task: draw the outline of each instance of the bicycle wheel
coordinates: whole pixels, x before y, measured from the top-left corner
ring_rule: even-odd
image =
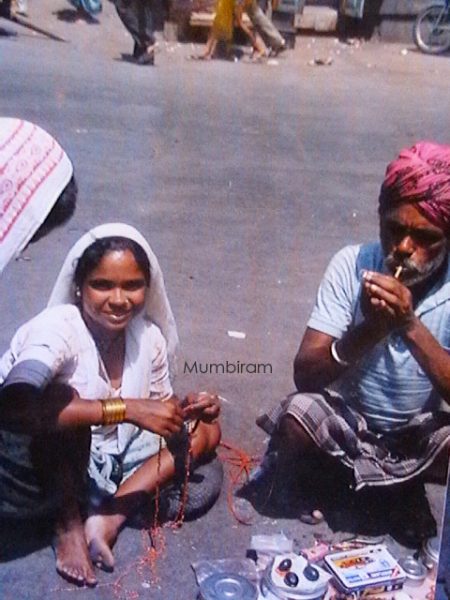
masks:
[[[442,53],[450,48],[450,13],[443,4],[430,6],[419,13],[414,24],[413,33],[414,42],[421,51],[428,54],[437,54]]]

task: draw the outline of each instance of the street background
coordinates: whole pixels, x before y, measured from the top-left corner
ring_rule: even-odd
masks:
[[[84,231],[102,222],[123,221],[134,225],[147,237],[160,261],[183,345],[175,388],[180,395],[192,389],[214,389],[223,397],[223,439],[257,457],[263,453],[266,438],[254,425],[255,417],[293,390],[292,364],[323,270],[334,252],[344,245],[377,238],[377,198],[385,167],[401,148],[423,138],[449,144],[450,56],[432,57],[419,54],[411,44],[341,43],[333,36],[302,35],[294,48],[267,65],[217,60],[206,63],[185,60],[195,49],[192,44],[160,41],[155,67],[140,67],[127,60],[133,44],[108,1],[97,25],[61,21],[56,13],[70,6],[61,0],[30,2],[30,21],[63,37],[69,43],[59,43],[2,20],[19,34],[14,38],[0,38],[0,114],[33,120],[54,134],[73,159],[80,192],[77,212],[69,224],[30,248],[3,273],[0,285],[2,316],[0,347],[4,350],[17,327],[44,307],[56,275],[70,246]],[[100,575],[101,585],[95,590],[75,590],[56,575],[51,547],[18,527],[1,533],[4,556],[0,566],[0,598],[151,598],[155,600],[188,600],[197,594],[191,563],[202,558],[244,557],[252,534],[283,531],[308,548],[320,536],[327,540],[347,537],[351,531],[333,531],[325,525],[313,527],[268,515],[252,515],[253,526],[240,525],[228,511],[225,490],[216,506],[206,516],[175,533],[166,529],[167,552],[157,563],[158,583],[136,564],[145,552],[140,530],[125,529],[116,547],[117,573]],[[221,363],[271,363],[272,374],[198,375],[183,373],[184,363]],[[444,493],[440,486],[428,486],[434,511],[439,519]],[[230,329],[247,334],[244,340],[228,336]],[[25,543],[16,547],[15,538],[23,538]],[[407,551],[393,544],[399,555]],[[110,586],[124,573],[119,585]]]

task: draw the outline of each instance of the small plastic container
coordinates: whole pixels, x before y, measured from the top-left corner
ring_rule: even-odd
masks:
[[[276,556],[268,566],[260,583],[261,597],[265,600],[322,600],[327,590],[331,575],[327,572],[318,566],[309,564],[305,558],[294,553],[288,553]]]

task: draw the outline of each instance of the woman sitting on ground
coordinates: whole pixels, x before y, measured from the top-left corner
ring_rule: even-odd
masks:
[[[180,474],[189,454],[195,462],[209,460],[220,439],[218,399],[208,393],[192,394],[181,404],[173,394],[169,376],[169,358],[174,356],[178,340],[176,328],[158,262],[146,241],[134,228],[121,224],[109,224],[95,228],[82,237],[68,254],[51,295],[48,308],[20,328],[14,337],[9,350],[0,361],[2,424],[10,432],[0,431],[0,515],[22,517],[56,514],[55,549],[57,571],[66,578],[78,584],[96,585],[93,563],[110,571],[114,565],[112,548],[121,529],[127,521],[157,490]],[[87,496],[89,500],[86,523],[82,523],[83,505],[79,502]],[[195,422],[194,431],[188,435],[186,422]],[[85,488],[87,468],[89,490]]]

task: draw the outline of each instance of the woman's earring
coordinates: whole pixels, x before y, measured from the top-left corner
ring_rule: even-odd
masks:
[[[80,288],[76,288],[75,292],[75,296],[77,299],[81,298],[81,293]]]

